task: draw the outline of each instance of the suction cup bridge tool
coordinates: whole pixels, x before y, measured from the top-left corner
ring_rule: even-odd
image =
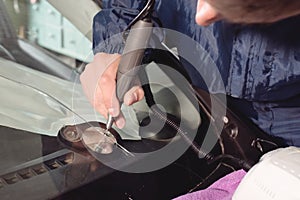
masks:
[[[61,129],[58,135],[59,141],[65,145],[69,148],[75,151],[82,153],[86,151],[87,149],[96,153],[104,154],[108,154],[113,151],[114,145],[122,150],[125,155],[135,156],[118,143],[120,139],[119,135],[114,129],[110,129],[110,131],[105,131],[105,124],[98,122],[86,122],[86,120],[83,124],[70,125],[66,126]]]

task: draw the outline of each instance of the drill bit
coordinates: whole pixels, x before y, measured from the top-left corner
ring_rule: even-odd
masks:
[[[104,134],[108,137],[115,137],[110,133],[109,129],[111,128],[114,121],[114,119],[109,113],[108,116],[106,124],[106,131],[105,129]],[[130,152],[125,148],[118,143],[116,141],[114,144],[123,151],[126,155],[131,155],[129,156],[135,157],[133,156],[135,155]],[[100,140],[99,143],[97,144],[100,144]]]
[[[113,118],[110,114],[108,114],[108,118],[106,124],[106,131],[108,131],[111,127],[113,123],[114,119]]]

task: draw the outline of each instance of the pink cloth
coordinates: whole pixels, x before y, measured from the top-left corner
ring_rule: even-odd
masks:
[[[220,179],[207,188],[203,190],[198,191],[191,193],[186,194],[176,198],[173,200],[229,200],[232,198],[233,194],[235,191],[240,182],[245,175],[247,173],[243,170],[239,170],[231,173]]]

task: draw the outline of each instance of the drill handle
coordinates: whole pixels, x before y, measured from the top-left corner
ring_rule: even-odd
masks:
[[[125,45],[123,53],[121,57],[120,63],[118,67],[117,78],[117,96],[121,104],[124,98],[125,93],[133,87],[133,86],[137,84],[138,80],[137,74],[139,67],[142,63],[142,59],[143,59],[145,50],[148,46],[148,44],[152,31],[153,23],[146,20],[139,20],[132,26],[128,35]]]

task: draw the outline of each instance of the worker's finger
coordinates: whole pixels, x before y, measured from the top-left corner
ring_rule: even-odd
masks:
[[[86,66],[84,71],[80,76],[80,80],[85,94],[92,105],[97,111],[105,117],[107,116],[108,109],[104,102],[111,100],[112,94],[105,90],[106,86],[113,88],[111,91],[115,91],[115,85],[110,85],[115,83],[115,79],[116,73],[117,65],[111,65],[118,60],[120,56],[119,54],[115,54],[97,53],[94,57],[93,61]],[[104,81],[102,80],[102,77],[106,77]],[[118,104],[113,106],[114,107],[118,107]],[[116,69],[111,69],[115,67]],[[109,81],[105,81],[106,80],[111,80]],[[100,82],[103,81],[105,83]],[[108,105],[110,103],[106,103]],[[109,108],[112,106],[108,106]]]
[[[101,92],[99,88],[98,87],[98,82],[100,75],[101,77],[102,72],[98,69],[96,64],[92,62],[93,63],[88,64],[85,69],[83,73],[80,76],[80,81],[84,92],[87,98],[90,102],[92,106],[96,108],[99,103],[98,101],[101,99]]]
[[[120,111],[120,114],[116,117],[114,118],[114,122],[117,127],[121,129],[124,127],[126,122],[124,117],[122,113]]]
[[[125,94],[124,99],[124,104],[127,105],[131,105],[143,99],[144,97],[144,93],[143,89],[139,86],[135,86],[133,87]]]
[[[110,64],[109,62],[107,68],[100,78],[99,86],[101,89],[103,100],[103,102],[108,111],[111,116],[116,117],[119,115],[120,111],[120,107],[119,102],[116,96],[116,75],[118,67],[120,60],[120,56],[115,56],[113,61],[112,59]]]
[[[97,111],[103,116],[106,118],[108,118],[108,111],[104,104],[102,103],[99,102],[101,101],[95,101],[95,103],[94,107],[96,110]]]
[[[102,91],[101,90],[98,86],[98,81],[97,79],[93,80],[93,76],[91,76],[86,72],[87,73],[83,73],[80,77],[80,80],[82,84],[83,90],[84,92],[91,104],[95,109],[97,111],[106,118],[107,118],[107,112],[108,112],[104,104],[103,103]]]

